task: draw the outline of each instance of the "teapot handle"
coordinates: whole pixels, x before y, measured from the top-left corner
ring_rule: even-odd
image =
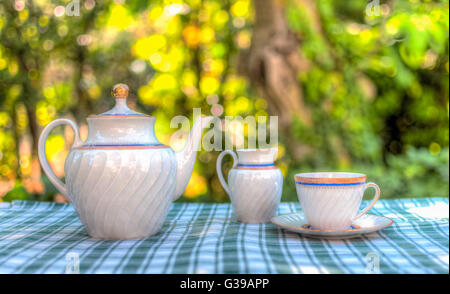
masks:
[[[222,173],[222,161],[224,156],[228,154],[232,156],[233,158],[233,168],[237,165],[238,159],[236,153],[235,153],[231,150],[225,150],[219,154],[216,164],[216,168],[219,180],[225,191],[229,196],[230,198],[232,197],[231,192],[228,185],[225,180]]]
[[[57,189],[61,193],[66,197],[70,199],[70,196],[68,195],[66,185],[55,175],[50,166],[47,159],[45,152],[45,146],[47,138],[52,129],[57,126],[62,125],[69,125],[73,130],[75,134],[74,139],[72,146],[79,146],[82,142],[79,136],[79,132],[78,127],[74,121],[67,119],[57,119],[48,124],[43,130],[40,136],[38,146],[38,156],[42,167],[45,173],[48,177],[50,181]]]

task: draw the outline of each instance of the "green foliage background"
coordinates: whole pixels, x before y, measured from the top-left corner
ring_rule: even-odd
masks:
[[[108,89],[117,82],[126,82],[133,91],[130,103],[139,111],[153,114],[157,119],[156,131],[161,141],[168,144],[170,119],[176,115],[192,116],[192,107],[201,107],[203,114],[210,114],[212,105],[223,107],[223,115],[269,115],[266,102],[253,91],[249,83],[236,72],[238,53],[250,46],[253,18],[252,2],[248,0],[122,1],[81,1],[80,16],[60,15],[61,9],[71,1],[53,0],[20,1],[4,0],[0,2],[0,190],[3,200],[23,199],[54,200],[56,192],[45,176],[36,171],[36,142],[41,129],[53,119],[64,116],[74,118],[83,129],[88,114],[102,112],[113,106]],[[309,127],[296,120],[290,138],[280,137],[280,157],[277,162],[285,177],[283,201],[296,199],[293,175],[301,171],[353,171],[366,173],[368,178],[382,186],[383,198],[449,196],[449,90],[448,1],[426,1],[412,0],[380,1],[379,9],[367,14],[367,0],[340,1],[314,1],[320,21],[320,33],[301,1],[290,0],[284,2],[289,25],[300,40],[299,50],[311,66],[298,76],[313,122]],[[183,201],[228,201],[216,177],[215,162],[218,152],[201,151],[194,174]],[[70,144],[63,141],[70,135],[59,129],[49,140],[47,151],[49,158],[61,166]],[[305,158],[297,159],[285,145],[286,140],[292,138],[312,149]]]

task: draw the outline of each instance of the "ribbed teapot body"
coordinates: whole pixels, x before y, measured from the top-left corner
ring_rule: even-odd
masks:
[[[66,160],[65,166],[67,190],[81,221],[92,238],[105,239],[117,240],[145,238],[156,233],[161,229],[174,195],[177,165],[174,151],[165,146],[148,144],[147,146],[100,146],[85,145],[72,149]]]

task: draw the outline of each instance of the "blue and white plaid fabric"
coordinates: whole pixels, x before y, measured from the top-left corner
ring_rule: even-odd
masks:
[[[234,218],[230,204],[197,204],[177,203],[173,204],[161,232],[145,240],[121,241],[103,241],[90,239],[80,222],[71,204],[46,203],[19,201],[9,204],[0,202],[0,273],[219,273],[449,273],[449,210],[447,197],[422,199],[382,200],[377,203],[371,213],[388,216],[396,221],[393,225],[379,232],[353,239],[335,241],[310,239],[280,229],[273,224],[253,225],[239,223]],[[280,214],[300,211],[299,203],[281,203],[278,210]]]

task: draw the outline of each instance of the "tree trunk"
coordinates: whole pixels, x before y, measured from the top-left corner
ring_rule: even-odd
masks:
[[[288,27],[285,16],[283,1],[277,0],[254,0],[255,20],[250,50],[241,54],[241,61],[247,60],[244,62],[239,62],[240,66],[239,71],[247,76],[259,95],[263,97],[267,100],[270,114],[279,116],[280,127],[285,128],[290,126],[295,115],[304,123],[309,125],[310,115],[304,104],[302,91],[297,76],[299,72],[306,69],[308,65],[306,61],[300,56],[299,47],[299,41],[293,32],[292,33]]]
[[[254,0],[255,21],[253,28],[251,46],[249,50],[241,52],[238,65],[238,71],[247,77],[258,94],[267,100],[269,114],[279,116],[279,126],[288,140],[287,146],[295,157],[301,157],[305,152],[306,146],[302,146],[296,142],[292,142],[291,125],[295,116],[305,125],[311,125],[310,111],[305,107],[301,85],[298,79],[298,74],[310,67],[307,61],[300,56],[299,41],[295,34],[289,29],[285,15],[284,0]]]

